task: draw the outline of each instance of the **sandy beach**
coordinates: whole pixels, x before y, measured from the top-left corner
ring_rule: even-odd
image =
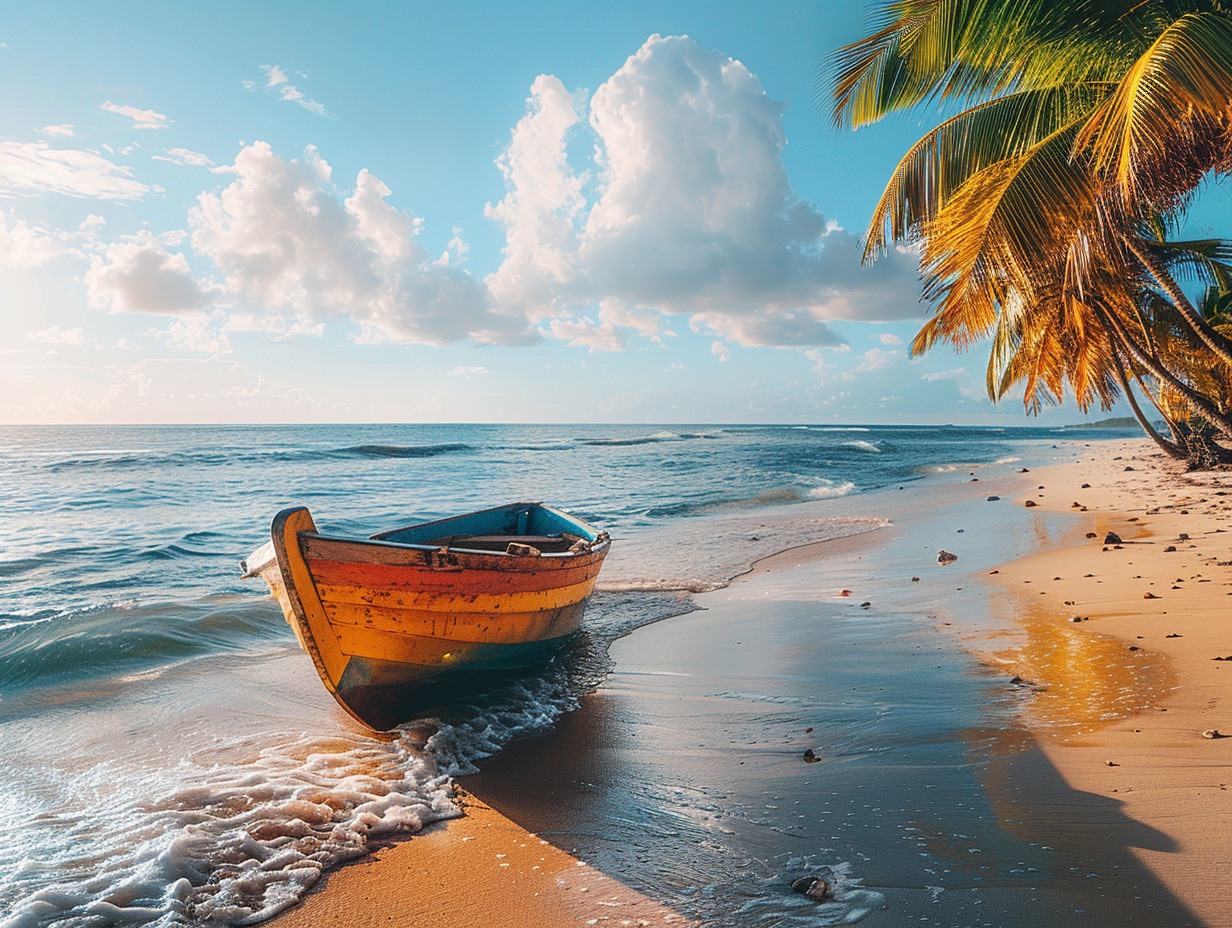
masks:
[[[1021,616],[1029,642],[1003,657],[1040,688],[1028,711],[1041,749],[1073,789],[1115,800],[1126,818],[1168,839],[1129,848],[1207,927],[1232,925],[1228,896],[1231,885],[1232,833],[1226,826],[1232,811],[1232,706],[1229,702],[1232,641],[1227,619],[1232,586],[1231,475],[1218,472],[1182,473],[1145,440],[1095,445],[1080,465],[1038,471],[1038,489],[1022,494],[1015,502],[1035,501],[1040,509],[1076,512],[1089,537],[1081,545],[1053,548],[1004,566],[994,578],[1011,595],[1028,602]],[[1108,531],[1118,534],[1124,544],[1104,544]]]
[[[616,668],[606,683],[546,734],[513,743],[465,780],[467,814],[336,873],[275,925],[416,925],[751,924],[770,914],[788,924],[863,920],[866,924],[1232,925],[1225,903],[1232,841],[1225,827],[1232,739],[1202,733],[1232,733],[1225,697],[1232,645],[1221,618],[1231,591],[1232,534],[1222,528],[1232,476],[1177,473],[1143,440],[1078,445],[1077,462],[1022,471],[1011,463],[904,510],[889,492],[868,497],[869,515],[892,517],[893,526],[850,541],[819,544],[771,558],[724,590],[697,597],[704,610],[638,630],[612,647]],[[789,891],[792,876],[821,871],[835,882],[839,899],[820,906]],[[821,704],[807,693],[811,675],[853,695]],[[957,564],[937,564],[942,546],[960,555]],[[1124,543],[1103,544],[1110,530]]]

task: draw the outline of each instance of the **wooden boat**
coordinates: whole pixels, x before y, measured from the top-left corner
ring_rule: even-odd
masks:
[[[518,503],[379,533],[366,540],[320,535],[307,508],[289,508],[274,516],[270,541],[240,563],[245,577],[260,576],[266,581],[328,690],[350,715],[374,729],[387,729],[456,690],[470,689],[502,672],[516,672],[542,663],[577,629],[610,543],[608,535],[571,516],[537,503]]]

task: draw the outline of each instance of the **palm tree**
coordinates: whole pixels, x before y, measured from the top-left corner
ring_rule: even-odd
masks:
[[[991,335],[989,394],[999,398],[1013,383],[1024,382],[1027,409],[1038,409],[1039,396],[1059,400],[1067,382],[1082,405],[1111,403],[1119,387],[1132,398],[1127,370],[1139,384],[1144,373],[1226,434],[1232,435],[1225,407],[1203,395],[1190,371],[1232,365],[1232,341],[1189,301],[1170,269],[1174,249],[1161,236],[1142,233],[1179,216],[1204,175],[1232,170],[1232,18],[1223,4],[1145,0],[1061,5],[1040,0],[895,0],[881,5],[881,28],[838,52],[833,112],[836,122],[860,126],[929,99],[966,104],[919,141],[901,160],[874,212],[867,237],[866,260],[876,256],[891,241],[915,240],[921,243],[925,293],[938,308],[912,344],[916,353],[943,339],[961,348]],[[1165,357],[1139,335],[1144,313],[1159,312],[1162,304],[1183,325],[1188,354],[1173,350]]]

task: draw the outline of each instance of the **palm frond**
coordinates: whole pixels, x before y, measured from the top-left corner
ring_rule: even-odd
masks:
[[[1093,114],[1075,141],[1075,152],[1091,150],[1097,169],[1110,174],[1128,197],[1133,194],[1137,173],[1150,165],[1165,163],[1174,151],[1174,143],[1186,119],[1197,116],[1220,119],[1226,116],[1232,103],[1232,19],[1226,13],[1198,12],[1184,14],[1168,25],[1125,74],[1117,90]]]
[[[1109,83],[1022,91],[971,108],[943,122],[917,142],[900,161],[874,211],[867,234],[864,260],[884,251],[889,241],[903,241],[915,226],[933,219],[956,189],[981,170],[998,161],[1018,155],[1060,129],[1088,114],[1113,87]]]

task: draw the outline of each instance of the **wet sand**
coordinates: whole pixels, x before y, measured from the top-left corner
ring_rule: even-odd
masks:
[[[426,828],[412,839],[393,844],[329,876],[327,891],[314,893],[274,922],[282,928],[341,926],[348,928],[387,928],[392,925],[438,928],[522,928],[529,926],[560,926],[564,928],[604,925],[675,926],[687,928],[689,920],[563,852],[495,811],[480,799],[462,793],[465,817]]]
[[[467,816],[344,869],[276,924],[556,925],[620,923],[825,924],[856,917],[871,925],[1232,926],[1225,908],[1229,851],[1227,773],[1232,739],[1202,738],[1202,729],[1232,728],[1225,701],[1232,645],[1225,620],[1232,536],[1217,531],[1226,502],[1216,487],[1161,473],[1145,441],[1082,448],[1083,462],[1018,475],[1016,465],[905,506],[885,492],[865,502],[895,524],[850,544],[829,543],[780,555],[723,590],[697,598],[706,610],[641,629],[614,645],[615,673],[549,733],[510,745],[460,784],[480,797]],[[839,901],[817,905],[789,891],[791,877],[822,872],[839,888]],[[1084,534],[1110,528],[1132,543],[1106,552]],[[935,561],[942,546],[960,557],[946,568]],[[577,887],[575,871],[600,882]]]

